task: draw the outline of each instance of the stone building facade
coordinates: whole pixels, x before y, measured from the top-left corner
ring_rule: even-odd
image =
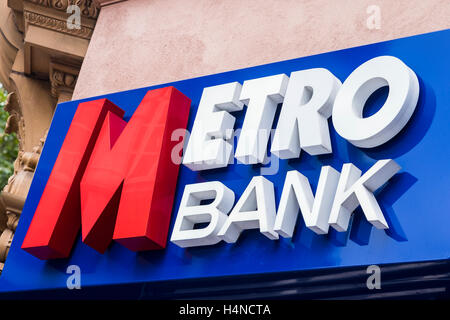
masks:
[[[0,269],[3,268],[14,234],[34,173],[56,105],[61,102],[71,100],[76,81],[91,38],[100,9],[99,3],[91,0],[7,0],[2,0],[0,4],[0,81],[9,93],[6,108],[10,115],[5,132],[9,133],[16,132],[19,139],[19,152],[14,168],[14,174],[1,194],[0,201],[1,230],[0,241]],[[72,4],[79,5],[81,14],[81,25],[79,29],[68,29],[67,24],[67,7]]]
[[[242,68],[365,44],[449,28],[450,2],[446,0],[369,0],[314,0],[247,0],[20,0],[0,0],[0,81],[9,93],[6,109],[10,115],[5,132],[17,132],[20,143],[14,174],[0,196],[0,269],[2,269],[22,210],[56,105],[61,102]],[[79,28],[68,28],[67,21],[70,15],[67,10],[71,4],[80,7],[81,19]]]

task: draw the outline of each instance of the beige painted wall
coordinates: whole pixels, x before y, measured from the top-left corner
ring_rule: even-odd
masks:
[[[77,99],[221,72],[376,42],[450,28],[450,0],[130,0],[102,8],[72,99]],[[378,5],[381,10],[380,29],[368,29],[367,20],[370,15],[366,11],[369,5]]]

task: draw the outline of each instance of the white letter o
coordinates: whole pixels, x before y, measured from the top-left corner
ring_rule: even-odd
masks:
[[[332,115],[333,124],[338,134],[357,147],[370,148],[384,144],[401,131],[412,115],[417,104],[419,93],[419,83],[415,73],[399,59],[391,56],[380,56],[365,62],[352,72],[342,85],[336,97],[333,108]],[[366,102],[372,93],[384,86],[389,86],[389,93],[385,103],[380,110],[370,117],[363,118],[363,110]]]

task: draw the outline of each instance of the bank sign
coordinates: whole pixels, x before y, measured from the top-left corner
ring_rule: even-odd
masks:
[[[84,286],[295,271],[322,268],[444,259],[449,258],[450,160],[450,75],[450,30],[329,53],[61,104],[57,107],[0,283],[0,291],[66,287],[66,266],[78,265]]]

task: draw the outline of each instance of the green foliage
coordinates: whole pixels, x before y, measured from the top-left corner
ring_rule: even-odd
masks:
[[[7,93],[0,84],[0,191],[6,185],[9,177],[13,174],[14,170],[13,164],[17,156],[18,152],[18,140],[16,134],[5,134],[4,131],[5,127],[9,114],[4,110],[4,106],[6,102]]]

